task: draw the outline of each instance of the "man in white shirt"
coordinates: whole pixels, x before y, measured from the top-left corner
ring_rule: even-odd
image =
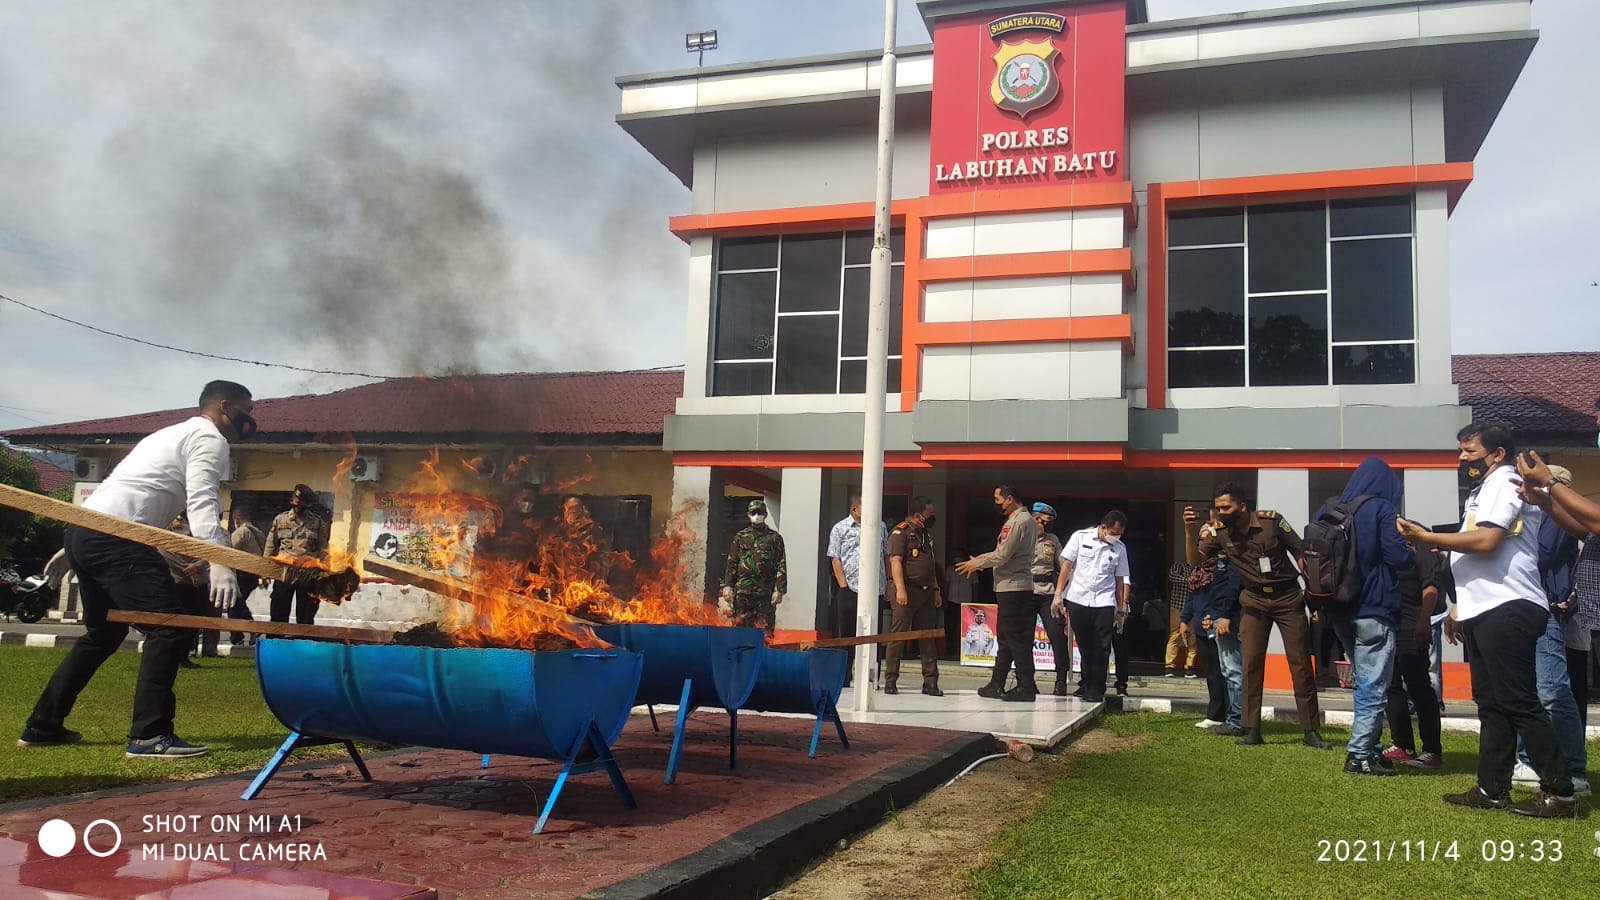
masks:
[[[855,637],[856,629],[860,563],[862,502],[859,494],[849,497],[849,514],[834,525],[830,532],[827,550],[835,591],[833,631],[835,637]],[[884,561],[887,555],[887,527],[880,523],[879,586],[880,606],[886,589],[887,575]],[[847,673],[854,673],[854,648],[846,648],[850,661]]]
[[[228,547],[231,539],[221,527],[220,486],[230,460],[229,441],[245,439],[256,432],[251,392],[234,382],[212,381],[201,392],[198,415],[142,439],[86,502],[85,508],[128,521],[164,528],[186,510],[194,537]],[[156,549],[71,526],[65,536],[65,554],[79,580],[85,630],[45,687],[18,743],[23,747],[75,744],[82,736],[63,725],[77,698],[99,668],[123,644],[129,626],[106,622],[108,610],[184,614],[165,561]],[[182,741],[174,732],[176,674],[194,640],[192,631],[148,626],[135,693],[132,723],[126,753],[127,758],[186,758],[204,755],[208,749]],[[231,608],[238,595],[237,575],[225,566],[211,564],[209,577],[211,603],[222,609]]]
[[[1457,602],[1447,629],[1452,641],[1464,637],[1480,724],[1480,754],[1476,787],[1464,793],[1443,798],[1450,805],[1506,810],[1533,818],[1572,818],[1577,814],[1572,780],[1559,749],[1558,738],[1537,694],[1535,648],[1548,623],[1549,609],[1539,572],[1537,537],[1543,517],[1542,511],[1518,497],[1522,482],[1514,467],[1516,451],[1509,426],[1493,423],[1471,423],[1458,434],[1461,481],[1470,488],[1459,533],[1434,533],[1403,519],[1396,524],[1403,535],[1415,543],[1450,550]],[[1539,777],[1540,789],[1533,799],[1513,805],[1510,793],[1519,735]]]
[[[1120,541],[1128,523],[1124,512],[1113,510],[1105,514],[1100,525],[1074,532],[1065,543],[1052,609],[1059,616],[1065,607],[1073,634],[1078,637],[1081,659],[1080,691],[1087,702],[1103,702],[1116,617],[1127,615],[1130,572],[1126,548]]]

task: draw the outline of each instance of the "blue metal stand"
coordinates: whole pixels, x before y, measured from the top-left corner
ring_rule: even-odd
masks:
[[[589,720],[585,720],[579,737],[566,758],[564,767],[558,776],[533,831],[536,835],[541,833],[569,775],[583,774],[603,769],[607,773],[624,809],[636,809],[636,802],[609,747],[595,724]],[[578,762],[586,747],[591,751],[591,758]]]
[[[814,727],[808,755],[811,759],[815,757],[820,737],[821,729],[824,721],[830,721],[835,725],[840,742],[843,749],[849,749],[849,745],[842,722],[832,695],[827,692],[823,692],[821,699],[817,705],[817,716]]]
[[[241,796],[241,800],[248,801],[254,799],[282,766],[293,751],[302,747],[321,746],[342,743],[365,781],[373,781],[372,777],[353,741],[347,740],[310,737],[296,732],[292,732]]]
[[[685,679],[675,722],[675,729],[663,784],[674,785],[681,754],[686,722],[690,707],[690,700],[692,693],[693,679]]]

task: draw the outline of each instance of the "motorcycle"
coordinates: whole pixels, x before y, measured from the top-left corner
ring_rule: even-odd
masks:
[[[55,603],[56,595],[48,587],[46,578],[42,575],[22,577],[14,566],[0,563],[0,613],[8,621],[13,617],[26,624],[36,623],[45,617],[47,610]]]

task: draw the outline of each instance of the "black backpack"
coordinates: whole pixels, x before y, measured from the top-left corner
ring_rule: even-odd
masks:
[[[1321,516],[1306,526],[1302,538],[1306,596],[1313,609],[1326,608],[1337,611],[1352,611],[1360,605],[1362,579],[1353,537],[1354,519],[1359,508],[1374,496],[1361,495],[1348,502],[1329,500]]]

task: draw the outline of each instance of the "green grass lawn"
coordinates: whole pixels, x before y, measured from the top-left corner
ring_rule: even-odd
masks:
[[[260,768],[288,734],[264,705],[251,659],[205,659],[200,670],[180,670],[176,684],[177,703],[176,730],[185,740],[210,746],[211,754],[195,760],[130,760],[123,758],[131,717],[133,690],[141,656],[119,652],[104,664],[81,696],[66,726],[83,734],[83,742],[77,746],[21,749],[15,743],[38,696],[66,651],[56,649],[0,647],[0,670],[5,673],[6,688],[0,695],[0,727],[9,730],[0,737],[0,801],[12,801],[152,782],[182,780]],[[342,749],[327,747],[297,751],[291,762],[342,755]]]
[[[1531,820],[1509,814],[1447,807],[1440,798],[1475,784],[1477,736],[1444,735],[1445,773],[1374,779],[1342,775],[1343,752],[1317,752],[1299,746],[1300,732],[1291,725],[1266,725],[1267,747],[1245,748],[1193,728],[1193,717],[1114,714],[1105,724],[1119,735],[1142,739],[1131,749],[1071,758],[1069,774],[1051,785],[1047,800],[1036,815],[1009,824],[994,842],[992,860],[969,877],[974,894],[984,898],[1299,896],[1595,897],[1600,894],[1599,819]],[[1321,841],[1367,841],[1366,862],[1320,862]],[[1547,860],[1485,861],[1483,841],[1512,842],[1521,856],[1531,854],[1542,839]],[[1457,847],[1460,859],[1432,858],[1434,843]],[[1417,841],[1427,841],[1430,859],[1418,861]],[[1343,742],[1349,735],[1328,730],[1325,737]],[[1406,862],[1402,842],[1412,842],[1412,861]],[[1562,860],[1553,861],[1554,841],[1561,841]],[[1382,860],[1374,860],[1373,841],[1382,843]],[[1516,800],[1531,795],[1518,788]]]

